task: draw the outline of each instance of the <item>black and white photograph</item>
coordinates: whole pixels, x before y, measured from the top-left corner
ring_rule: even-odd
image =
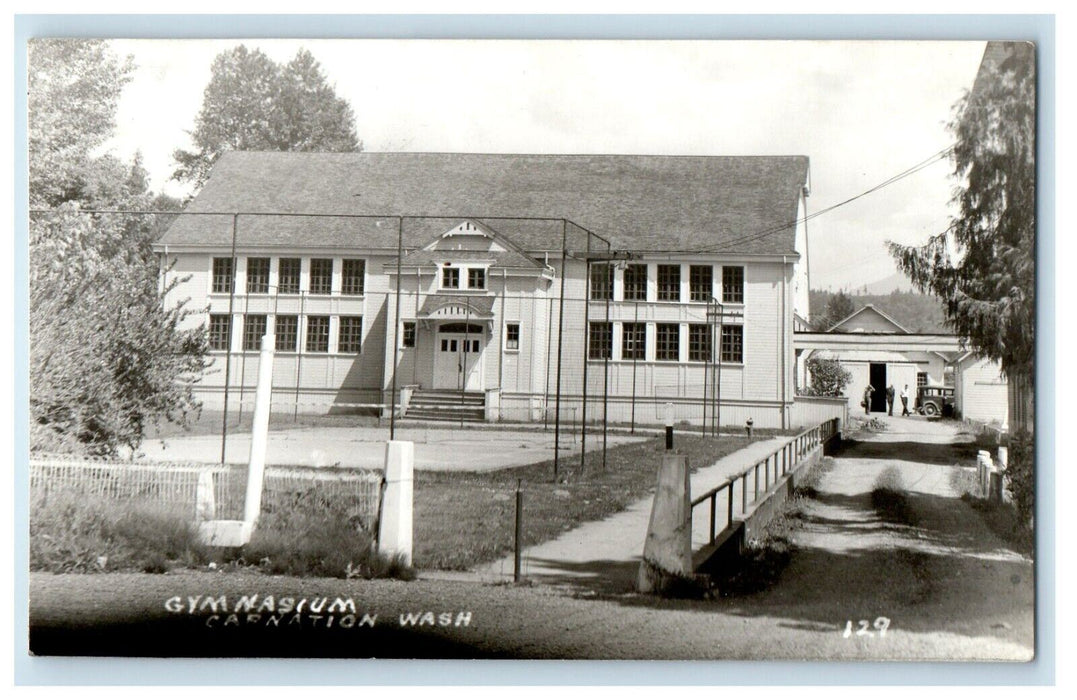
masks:
[[[1026,40],[808,40],[90,39],[37,36],[25,43],[28,200],[28,472],[29,652],[38,657],[261,657],[265,658],[1029,662],[1037,657],[1037,468],[1036,454],[1037,154],[1040,46]]]

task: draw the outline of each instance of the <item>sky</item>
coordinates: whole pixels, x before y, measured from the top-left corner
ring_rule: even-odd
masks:
[[[807,155],[810,159],[809,215],[859,194],[947,148],[953,141],[946,127],[954,105],[972,85],[984,48],[984,42],[634,41],[266,40],[127,40],[111,42],[117,53],[132,55],[137,68],[120,101],[117,136],[107,147],[125,158],[140,150],[154,189],[182,196],[190,190],[170,179],[173,149],[188,147],[214,56],[243,42],[284,63],[302,46],[312,52],[339,96],[349,101],[355,113],[357,132],[366,151],[396,151],[725,155]],[[811,287],[852,290],[893,276],[897,272],[885,248],[886,240],[916,245],[949,226],[954,186],[951,163],[943,159],[885,188],[808,221]]]

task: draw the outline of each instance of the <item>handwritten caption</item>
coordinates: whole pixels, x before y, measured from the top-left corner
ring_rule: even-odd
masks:
[[[860,637],[874,637],[877,630],[879,638],[885,637],[886,633],[890,626],[891,621],[888,617],[879,616],[873,622],[868,620],[859,620],[854,631],[854,622],[851,620],[847,620],[843,633],[843,638]]]

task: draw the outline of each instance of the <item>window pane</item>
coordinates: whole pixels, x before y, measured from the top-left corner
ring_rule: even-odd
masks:
[[[646,301],[647,295],[647,265],[643,264],[628,264],[625,270],[624,277],[624,299],[631,301]]]
[[[300,274],[301,264],[299,258],[280,258],[279,263],[278,286],[278,293],[283,294],[298,294],[300,290]]]
[[[247,293],[252,294],[263,294],[268,293],[269,282],[270,262],[270,258],[247,258],[247,276],[246,283]]]
[[[744,267],[727,267],[723,267],[722,296],[724,303],[743,303],[744,287]]]
[[[459,288],[459,268],[446,267],[442,269],[442,287],[447,288]]]
[[[243,350],[260,350],[261,346],[261,337],[266,334],[267,320],[267,316],[263,314],[249,314],[244,319]]]
[[[329,316],[309,316],[307,320],[307,325],[306,352],[328,352],[329,340]]]
[[[591,271],[591,281],[590,279],[591,291],[590,298],[594,300],[601,300],[612,299],[613,283],[613,266],[603,263],[601,264],[592,264]]]
[[[365,260],[347,259],[342,261],[342,294],[349,295],[362,295],[364,291]]]
[[[712,358],[712,341],[711,326],[704,324],[689,324],[689,361],[709,362]]]
[[[690,268],[690,301],[699,302],[706,302],[710,300],[712,293],[712,281],[713,275],[711,266],[702,266],[692,265]]]
[[[589,359],[605,359],[610,357],[612,342],[612,323],[602,322],[590,322],[590,328],[588,354]]]
[[[340,316],[340,322],[338,344],[338,352],[348,354],[358,354],[361,350],[362,320],[362,316]]]
[[[230,350],[231,325],[231,317],[227,314],[211,314],[209,321],[209,346],[211,350],[220,351],[226,351]]]
[[[233,260],[230,258],[213,258],[212,268],[212,293],[230,293],[232,287],[233,277]]]
[[[472,289],[485,289],[485,270],[480,268],[469,268],[468,273],[468,286]]]
[[[730,325],[722,326],[721,353],[721,358],[723,362],[728,362],[739,363],[743,362],[743,327],[738,325],[728,326]]]
[[[310,294],[331,294],[332,282],[333,259],[311,259],[310,278]]]
[[[404,348],[411,348],[415,347],[416,333],[416,326],[415,322],[409,322],[405,321],[403,324],[403,338],[402,343]]]
[[[286,352],[295,352],[297,347],[298,329],[298,318],[294,315],[276,315],[275,322],[276,350]]]
[[[680,265],[658,265],[658,290],[657,297],[659,301],[680,301]]]
[[[520,327],[519,323],[510,323],[506,325],[506,349],[519,349]]]
[[[656,360],[679,361],[679,332],[680,328],[679,324],[656,324]]]
[[[627,360],[644,360],[646,349],[646,323],[624,323],[622,326],[622,347],[621,358]]]

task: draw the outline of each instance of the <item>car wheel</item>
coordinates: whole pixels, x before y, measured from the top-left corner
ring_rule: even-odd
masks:
[[[924,414],[930,417],[938,415],[938,409],[936,405],[932,403],[927,403],[924,407]]]

